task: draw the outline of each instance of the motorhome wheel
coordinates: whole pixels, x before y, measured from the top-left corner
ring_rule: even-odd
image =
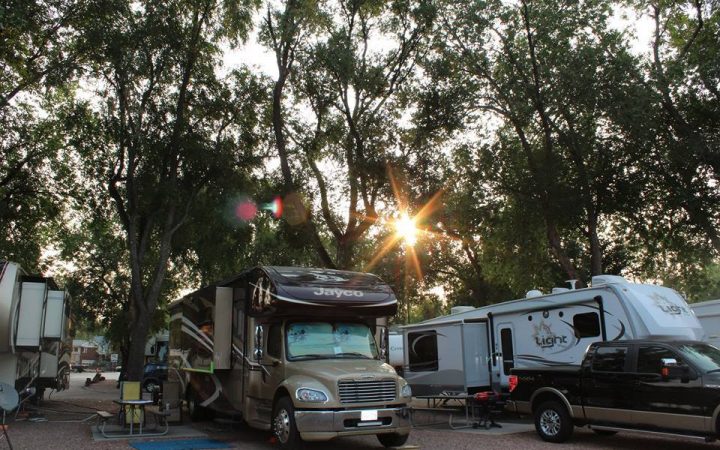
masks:
[[[395,433],[389,433],[385,434],[378,434],[377,437],[380,443],[385,447],[400,447],[404,445],[410,435],[406,434],[403,435]]]
[[[276,403],[273,412],[273,432],[280,444],[280,448],[284,450],[297,450],[303,448],[303,442],[297,429],[294,414],[294,407],[289,397],[282,397]]]

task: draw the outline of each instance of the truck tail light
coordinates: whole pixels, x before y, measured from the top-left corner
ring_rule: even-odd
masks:
[[[509,391],[512,392],[514,391],[518,384],[518,377],[515,375],[510,375],[509,378]]]

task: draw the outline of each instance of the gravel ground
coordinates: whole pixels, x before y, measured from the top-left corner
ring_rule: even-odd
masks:
[[[74,376],[71,389],[63,393],[51,395],[34,414],[46,421],[31,421],[33,414],[21,417],[9,425],[8,430],[14,450],[61,449],[75,450],[122,449],[129,449],[129,441],[93,441],[91,429],[95,419],[89,420],[95,410],[116,412],[118,408],[111,400],[119,396],[115,381],[110,379],[86,388],[82,384],[85,377]],[[649,447],[654,450],[707,450],[717,445],[677,438],[663,438],[631,433],[622,433],[612,437],[601,437],[586,429],[576,429],[571,441],[562,445],[545,443],[538,438],[534,431],[525,431],[508,434],[514,423],[520,423],[517,428],[523,430],[532,430],[527,421],[522,422],[509,418],[501,418],[499,423],[505,423],[503,430],[449,430],[447,425],[414,429],[406,445],[412,448],[433,449],[475,450],[479,448],[532,450],[537,449],[609,449],[632,450]],[[269,432],[258,431],[242,425],[218,421],[192,424],[193,428],[204,432],[211,438],[227,442],[233,448],[265,450],[278,449]],[[377,449],[383,448],[374,436],[362,436],[306,445],[308,450],[332,450],[340,448],[344,450]],[[0,438],[0,450],[8,447],[4,439]]]

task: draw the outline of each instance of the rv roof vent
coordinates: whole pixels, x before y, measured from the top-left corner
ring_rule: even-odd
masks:
[[[555,287],[551,289],[553,294],[565,292],[569,291],[571,289],[560,287]]]
[[[593,276],[591,280],[593,286],[598,286],[607,284],[620,283],[629,283],[624,277],[615,275],[599,275],[597,276]]]
[[[455,306],[451,308],[451,314],[457,314],[467,312],[475,309],[475,307],[471,306]]]
[[[539,290],[531,290],[527,292],[525,297],[527,298],[531,298],[541,296],[544,294]]]

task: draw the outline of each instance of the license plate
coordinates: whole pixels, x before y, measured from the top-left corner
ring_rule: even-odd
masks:
[[[376,410],[362,410],[361,413],[361,421],[376,421],[378,417],[378,411]]]

